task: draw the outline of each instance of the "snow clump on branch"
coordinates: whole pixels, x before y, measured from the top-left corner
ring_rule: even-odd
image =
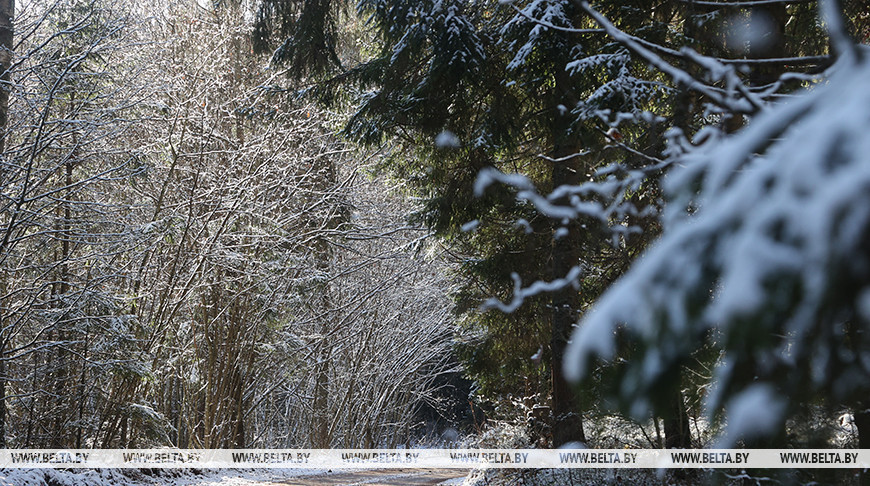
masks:
[[[626,366],[618,396],[630,409],[640,413],[658,384],[695,350],[711,339],[724,353],[714,374],[714,391],[707,399],[708,410],[716,413],[728,399],[766,382],[771,409],[780,410],[799,394],[816,393],[846,402],[857,399],[852,395],[870,389],[870,342],[866,332],[848,336],[850,327],[866,328],[870,320],[867,302],[870,297],[870,136],[870,62],[861,62],[858,57],[844,57],[833,69],[828,85],[819,86],[763,113],[736,135],[711,139],[681,156],[664,182],[668,199],[663,236],[609,289],[577,327],[564,362],[566,376],[577,382],[592,372],[593,360],[616,358],[618,335],[632,339],[642,348]],[[730,416],[726,438],[744,437],[750,431],[734,429],[754,422]]]

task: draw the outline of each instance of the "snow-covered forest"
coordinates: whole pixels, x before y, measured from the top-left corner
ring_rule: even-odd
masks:
[[[455,442],[515,447],[858,447],[870,450],[870,36],[870,8],[864,0],[158,0],[0,0],[0,444],[12,448],[107,448],[384,447]]]
[[[285,94],[272,94],[268,87],[284,79],[281,72],[251,53],[250,24],[243,5],[209,7],[190,2],[70,1],[18,3],[5,85],[2,192],[2,441],[15,448],[180,446],[203,447],[377,446],[405,440],[420,408],[435,399],[436,379],[457,366],[450,358],[451,328],[447,264],[425,230],[403,219],[410,206],[403,185],[371,174],[378,154],[358,151],[335,135],[336,115]]]

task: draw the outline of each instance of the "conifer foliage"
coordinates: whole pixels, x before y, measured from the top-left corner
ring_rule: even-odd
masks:
[[[539,0],[495,2],[408,1],[264,2],[258,14],[259,48],[274,49],[274,61],[290,67],[292,78],[323,101],[348,100],[356,107],[343,133],[366,144],[382,144],[391,155],[384,168],[409,182],[423,201],[418,216],[449,241],[461,257],[463,285],[457,306],[476,341],[459,349],[482,392],[492,397],[508,391],[552,404],[552,444],[587,440],[579,415],[591,407],[578,398],[622,404],[625,412],[642,421],[664,419],[665,446],[687,447],[703,439],[690,437],[689,413],[696,417],[711,383],[719,393],[708,396],[707,409],[714,411],[746,391],[747,402],[777,394],[786,370],[765,354],[793,348],[792,331],[751,324],[740,310],[722,311],[726,302],[739,301],[763,314],[749,320],[784,318],[766,315],[779,304],[791,309],[810,284],[799,279],[785,290],[774,283],[776,271],[746,287],[744,267],[767,268],[715,252],[728,239],[720,232],[709,245],[681,240],[693,250],[668,247],[669,257],[631,266],[632,261],[664,228],[666,243],[677,213],[702,215],[738,178],[748,160],[765,159],[798,118],[782,116],[775,134],[763,120],[778,105],[829,79],[837,52],[862,52],[846,45],[866,36],[866,14],[856,2],[717,2],[665,1],[655,2]],[[832,342],[851,343],[823,351],[815,370],[854,369],[839,361],[859,362],[860,325],[849,316],[819,317],[820,306],[807,319],[823,322],[829,317],[846,327],[830,333]],[[335,19],[354,19],[364,24],[365,56],[343,58]],[[616,286],[587,321],[579,318],[626,268],[649,268],[656,263],[660,272],[632,270],[627,280],[647,278],[643,284]],[[580,320],[565,370],[574,378],[589,377],[580,395],[563,380],[561,362],[570,332]],[[755,428],[768,438],[784,431],[785,414],[772,414],[771,429]],[[662,193],[661,176],[692,160],[706,160],[680,171]],[[772,385],[747,391],[745,379],[770,375]],[[854,397],[822,391],[823,399],[852,407]],[[732,329],[762,334],[717,335],[713,321]],[[763,253],[763,241],[746,237],[740,247]],[[593,366],[592,355],[616,358],[617,366]],[[776,241],[787,239],[788,223],[770,228]],[[328,25],[322,38],[307,36],[313,25]],[[712,161],[733,156],[741,162],[723,168]],[[843,283],[814,283],[824,295]],[[839,151],[827,159],[855,161]],[[785,411],[789,406],[771,403],[770,410]],[[688,285],[670,274],[679,268]],[[728,439],[740,436],[727,428]]]
[[[262,48],[274,48],[274,61],[289,67],[291,76],[326,101],[335,100],[339,89],[357,106],[344,128],[345,135],[367,144],[391,144],[391,157],[384,167],[392,174],[412,182],[414,191],[424,199],[417,217],[450,241],[462,256],[463,289],[457,295],[458,307],[475,340],[458,348],[484,393],[491,397],[520,391],[534,401],[552,406],[556,444],[586,440],[579,415],[584,406],[564,379],[559,365],[571,328],[585,302],[589,302],[622,266],[627,251],[608,246],[613,236],[608,218],[589,213],[575,220],[538,213],[511,189],[492,187],[478,197],[471,188],[480,170],[492,168],[525,174],[533,187],[543,191],[594,180],[596,170],[615,160],[628,160],[624,153],[614,150],[606,133],[608,128],[652,108],[655,96],[669,96],[670,90],[631,60],[625,49],[608,41],[598,28],[577,30],[572,27],[588,23],[573,2],[538,1],[519,6],[496,5],[488,2],[440,1],[367,1],[356,4],[356,15],[370,32],[367,58],[352,65],[341,60],[336,31],[325,31],[329,39],[316,45],[326,49],[303,51],[295,47],[314,41],[304,35],[318,16],[350,7],[315,2],[264,2],[260,8],[257,29]],[[516,282],[564,281],[570,284],[549,295],[531,299],[508,315],[479,305],[494,295],[509,301]],[[596,269],[582,282],[572,269],[581,264]],[[642,212],[626,204],[617,211],[624,218]],[[633,23],[642,18],[640,6],[631,9]],[[540,349],[544,367],[529,358]],[[643,238],[634,238],[631,245],[642,244]],[[645,165],[643,157],[630,163]]]

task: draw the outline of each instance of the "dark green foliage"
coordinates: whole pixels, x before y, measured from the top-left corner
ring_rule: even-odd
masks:
[[[332,0],[281,0],[263,2],[258,12],[256,25],[253,34],[254,51],[262,53],[270,49],[270,40],[279,39],[283,40],[273,54],[273,62],[289,65],[288,75],[300,80],[308,75],[321,75],[332,72],[341,66],[336,51],[336,20],[339,14],[340,3]]]
[[[348,6],[341,1],[285,2],[266,0],[259,12],[255,36],[259,50],[275,49],[274,61],[290,67],[290,76],[323,102],[352,99],[355,107],[343,130],[346,136],[368,145],[392,144],[382,169],[408,182],[423,204],[413,217],[447,240],[462,262],[460,269],[464,284],[457,296],[457,312],[474,337],[457,348],[482,393],[493,398],[510,392],[548,396],[550,371],[561,373],[560,347],[577,317],[621,271],[657,229],[654,215],[640,216],[642,209],[658,204],[656,184],[643,184],[624,196],[633,210],[602,218],[590,215],[568,225],[543,216],[530,203],[517,199],[516,189],[493,185],[479,198],[471,191],[480,170],[489,167],[526,176],[543,195],[560,186],[625,178],[627,171],[649,165],[649,159],[619,150],[603,133],[618,123],[627,143],[655,154],[662,148],[662,126],[637,117],[644,110],[667,116],[672,92],[659,77],[598,31],[570,32],[570,28],[595,28],[574,2],[557,0],[515,4],[524,14],[491,1],[361,0],[355,10],[373,39],[362,62],[344,66],[338,57],[336,21]],[[683,42],[671,26],[679,14],[673,4],[639,2],[605,2],[604,10],[619,19],[622,26],[661,42]],[[478,308],[490,296],[509,302],[514,292],[514,272],[524,285],[561,278],[579,264],[587,270],[577,289],[529,299],[511,315]],[[611,190],[608,194],[587,191],[581,197],[606,207],[623,193]],[[569,306],[568,321],[554,313],[555,308]],[[608,175],[596,172],[614,162],[621,165]],[[620,238],[609,226],[633,228]],[[554,234],[565,231],[568,239],[554,240]],[[528,17],[559,27],[549,29]],[[529,359],[541,349],[541,362]],[[447,144],[437,142],[443,137],[456,138]]]

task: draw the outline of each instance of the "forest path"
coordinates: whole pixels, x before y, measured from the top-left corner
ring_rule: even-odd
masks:
[[[468,474],[469,470],[453,469],[387,469],[383,470],[365,470],[346,472],[335,472],[326,474],[277,479],[271,482],[261,483],[270,486],[390,486],[424,486],[447,485],[459,485]]]

